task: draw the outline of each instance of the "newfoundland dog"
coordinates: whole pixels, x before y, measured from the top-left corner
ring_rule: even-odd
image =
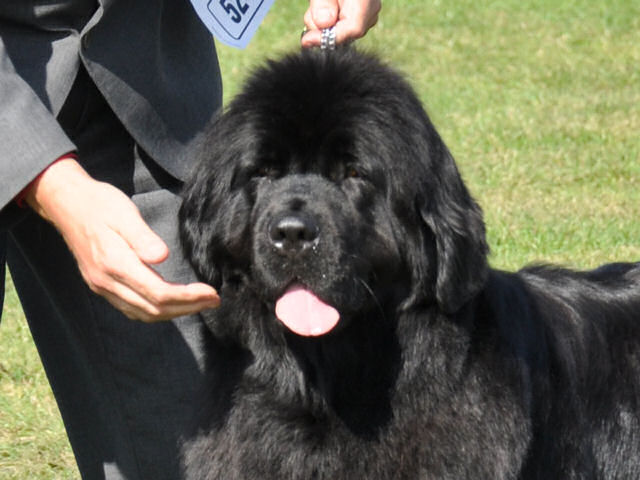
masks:
[[[186,187],[180,217],[183,247],[200,278],[219,289],[223,305],[207,314],[208,346],[207,392],[203,391],[195,436],[183,447],[186,474],[197,480],[272,479],[373,479],[640,479],[640,264],[611,264],[586,273],[538,266],[511,273],[490,269],[482,213],[462,181],[452,157],[414,93],[402,77],[375,58],[348,48],[328,53],[319,51],[291,55],[258,69],[218,121],[201,152],[202,164]]]

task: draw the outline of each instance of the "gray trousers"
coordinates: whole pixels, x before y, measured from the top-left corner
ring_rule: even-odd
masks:
[[[129,320],[86,286],[71,254],[57,230],[31,212],[7,232],[6,245],[7,262],[32,333],[61,412],[81,474],[86,479],[137,479],[151,480],[179,478],[179,441],[186,434],[192,415],[191,404],[202,379],[201,322],[197,316],[178,318],[170,322],[147,324]],[[112,183],[131,197],[148,223],[168,244],[171,255],[157,270],[166,280],[183,283],[194,281],[194,275],[182,257],[177,238],[177,215],[181,183],[159,167],[139,149],[85,74],[81,71],[59,120],[78,147],[79,161],[94,178]]]

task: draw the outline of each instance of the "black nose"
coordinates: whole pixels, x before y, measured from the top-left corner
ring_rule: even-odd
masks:
[[[295,254],[303,251],[312,246],[318,238],[319,230],[317,223],[307,215],[297,214],[287,214],[275,218],[272,222],[270,228],[269,233],[272,244],[283,254]]]

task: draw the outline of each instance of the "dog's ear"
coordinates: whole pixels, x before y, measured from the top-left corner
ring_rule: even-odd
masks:
[[[179,213],[180,240],[184,255],[194,269],[199,279],[219,289],[221,281],[221,274],[211,254],[212,250],[211,243],[213,236],[210,214],[211,204],[206,200],[211,198],[213,186],[211,181],[208,182],[194,176],[193,180],[187,183],[182,193],[183,201]]]
[[[432,159],[429,186],[420,193],[418,207],[421,218],[432,234],[430,240],[435,243],[436,265],[432,265],[430,269],[435,280],[434,293],[439,306],[445,313],[454,313],[480,291],[486,280],[488,272],[487,258],[489,250],[486,240],[484,223],[481,209],[471,196],[463,182],[452,156],[442,141],[438,138],[436,150],[430,152]]]

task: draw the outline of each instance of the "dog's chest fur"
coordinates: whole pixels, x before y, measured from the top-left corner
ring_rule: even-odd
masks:
[[[489,369],[469,367],[458,361],[465,355],[437,356],[434,352],[462,352],[469,347],[464,333],[450,325],[431,325],[429,330],[420,329],[396,341],[402,344],[387,348],[380,345],[356,352],[311,353],[312,358],[300,359],[295,347],[278,359],[278,353],[251,361],[237,379],[224,415],[208,422],[213,428],[198,437],[188,448],[187,466],[202,479],[354,479],[486,478],[499,479],[517,478],[530,436],[525,388],[517,393],[509,386],[521,372],[501,370],[501,378],[485,378]],[[390,362],[388,356],[420,348],[411,355],[411,363]],[[375,369],[375,362],[402,365],[399,371],[387,372]],[[378,372],[367,378],[367,371]]]

